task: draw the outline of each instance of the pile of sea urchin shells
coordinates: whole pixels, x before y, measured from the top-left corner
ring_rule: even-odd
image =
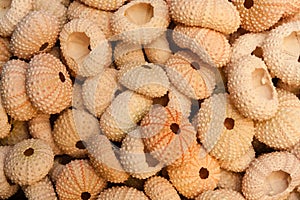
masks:
[[[300,0],[70,0],[0,0],[0,199],[59,200],[175,200],[185,199],[206,200],[300,200]]]

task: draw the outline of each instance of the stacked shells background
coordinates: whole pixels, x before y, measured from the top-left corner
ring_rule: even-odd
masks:
[[[163,200],[193,199],[200,200],[238,199],[259,200],[300,199],[300,0],[292,0],[119,0],[0,0],[0,162],[0,199],[59,200],[127,200],[140,199]]]

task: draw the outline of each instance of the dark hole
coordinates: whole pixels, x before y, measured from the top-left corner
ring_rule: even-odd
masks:
[[[192,68],[196,70],[199,70],[200,68],[200,67],[199,63],[195,62],[192,62],[191,65]]]
[[[178,124],[174,123],[173,122],[170,126],[170,130],[171,129],[173,133],[178,134],[180,133],[180,129]]]
[[[300,55],[298,58],[298,62],[300,62]]]
[[[61,81],[61,82],[65,82],[66,79],[65,78],[64,74],[61,72],[59,72],[59,77]]]
[[[11,55],[10,60],[17,60],[20,59],[16,56],[12,56]]]
[[[23,154],[26,156],[30,156],[33,155],[34,151],[35,150],[31,148],[27,148],[29,149],[25,150]]]
[[[75,148],[82,149],[86,149],[86,147],[83,141],[78,141],[75,146],[77,147]]]
[[[15,185],[10,179],[6,179],[9,185],[11,186]]]
[[[91,50],[91,46],[89,45],[88,45],[88,50],[92,51]]]
[[[244,5],[244,6],[246,9],[250,9],[254,4],[253,0],[245,0]]]
[[[48,47],[49,43],[47,42],[43,44],[39,49],[39,51],[43,51],[44,50]]]
[[[14,128],[14,124],[11,124],[10,133]]]
[[[256,49],[250,54],[253,55],[259,58],[263,59],[263,51],[261,47],[256,47]]]
[[[150,66],[146,65],[144,65],[140,66],[146,69],[152,69]]]
[[[231,118],[226,118],[224,121],[224,125],[228,130],[232,130],[234,127],[234,120]]]
[[[85,192],[81,193],[81,198],[82,200],[86,200],[90,199],[91,195],[89,192]]]
[[[198,144],[202,144],[200,138],[197,138],[197,142]]]
[[[65,165],[71,162],[72,161],[72,157],[68,155],[64,154],[64,155],[59,156],[59,161],[58,162],[63,165]]]
[[[122,91],[118,89],[118,90],[115,91],[114,96],[117,97],[120,93],[121,95]]]
[[[170,99],[169,98],[169,92],[167,92],[164,96],[155,98],[153,98],[153,105],[158,104],[164,106],[162,107],[166,107],[168,104]]]
[[[279,81],[280,80],[276,77],[274,78],[272,78],[272,82],[275,87],[276,87]]]
[[[209,171],[205,168],[202,167],[199,172],[200,178],[203,179],[207,179],[209,176]]]

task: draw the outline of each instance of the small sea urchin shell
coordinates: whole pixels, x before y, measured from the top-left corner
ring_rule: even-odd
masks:
[[[56,183],[56,189],[58,196],[60,200],[68,200],[75,199],[86,200],[90,199],[92,200],[96,199],[97,195],[106,187],[106,181],[102,178],[97,175],[94,170],[90,164],[87,160],[74,160],[67,164],[61,173]]]
[[[53,152],[50,146],[42,140],[38,139],[27,139],[29,140],[24,140],[17,144],[13,146],[7,155],[5,159],[5,163],[4,168],[6,176],[13,182],[22,185],[29,185],[33,184],[38,181],[39,181],[45,177],[51,168],[53,164],[54,156]]]
[[[0,35],[4,37],[7,37],[11,35],[15,28],[18,23],[32,10],[33,6],[33,0],[9,0],[5,1],[1,1],[0,6],[1,7],[0,12],[1,12],[0,17]]]
[[[273,199],[284,199],[299,185],[300,181],[300,161],[292,154],[288,152],[275,152],[271,153],[265,154],[259,157],[251,163],[246,172],[243,178],[242,191],[245,197],[250,200]]]
[[[26,73],[26,85],[27,93],[33,105],[37,108],[44,113],[49,114],[53,114],[58,113],[64,109],[71,104],[72,94],[72,83],[70,77],[66,68],[59,59],[49,54],[44,53],[34,56],[29,63],[29,67]]]
[[[106,67],[111,63],[111,56],[112,52],[111,48],[106,39],[104,34],[101,30],[97,25],[96,27],[94,22],[88,19],[80,18],[76,18],[65,24],[59,36],[60,44],[63,56],[67,63],[69,68],[73,71],[75,75],[84,76],[82,77],[94,76],[99,73]]]
[[[97,200],[137,200],[135,199],[142,200],[149,200],[149,199],[143,192],[131,187],[123,186],[114,186],[116,187],[109,188],[100,193],[100,194]]]
[[[80,1],[89,6],[94,7],[100,10],[112,11],[116,10],[124,4],[126,0],[115,0],[111,1],[103,0],[82,0]]]
[[[136,0],[132,1],[118,9],[114,14],[112,18],[112,25],[114,33],[119,35],[121,39],[127,42],[138,44],[147,44],[151,42],[163,34],[169,24],[168,8],[166,4],[163,0]]]
[[[187,1],[177,0],[172,0],[170,6],[171,4],[170,8],[172,19],[183,24],[191,26],[198,26],[215,30],[223,33],[228,34],[232,33],[237,30],[240,24],[240,19],[239,14],[236,8],[230,2],[219,0],[191,0]]]
[[[196,150],[193,153],[193,157],[185,159],[181,165],[177,166],[172,165],[167,167],[169,177],[171,182],[178,192],[188,198],[194,198],[204,191],[207,190],[214,189],[217,185],[220,178],[220,167],[217,161],[212,157],[208,154],[198,145]]]
[[[25,121],[30,119],[37,114],[37,109],[31,104],[30,98],[27,94],[26,89],[26,71],[29,67],[28,63],[20,60],[9,60],[3,67],[1,78],[1,90],[2,104],[6,111],[12,118],[18,120]]]
[[[35,54],[36,54],[50,50],[54,45],[58,36],[59,32],[59,26],[57,18],[56,18],[45,11],[33,11],[29,13],[26,17],[19,22],[17,26],[12,35],[10,45],[11,43],[11,52],[16,56],[23,59],[27,59],[31,58]]]
[[[144,187],[144,192],[145,192],[147,196],[149,196],[151,200],[180,200],[180,198],[177,192],[170,182],[166,179],[162,177],[158,176],[155,176],[150,178],[145,182]]]
[[[289,92],[285,91],[281,89],[278,89],[279,108],[275,116],[267,120],[263,121],[255,122],[255,136],[259,141],[264,143],[273,148],[284,150],[289,148],[295,145],[300,139],[300,129],[299,125],[300,121],[300,102],[297,96]]]
[[[29,186],[25,186],[21,188],[24,192],[27,198],[31,200],[41,200],[39,199],[48,200],[57,200],[56,193],[55,193],[53,185],[48,176],[45,177],[45,178]]]
[[[3,66],[8,60],[9,62],[10,56],[11,58],[11,53],[9,47],[9,40],[4,38],[1,38],[0,36],[0,73],[1,73]]]
[[[215,190],[211,190],[205,191],[199,196],[194,199],[196,200],[234,200],[245,200],[245,199],[241,193],[235,191],[224,189],[219,189]]]
[[[275,29],[271,30],[266,39],[263,46],[264,56],[264,60],[270,70],[273,74],[284,82],[291,85],[295,85],[300,86],[300,64],[299,60],[300,44],[300,20],[288,23],[287,23],[280,26]]]

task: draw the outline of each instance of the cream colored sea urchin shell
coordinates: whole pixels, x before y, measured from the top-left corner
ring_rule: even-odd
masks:
[[[121,200],[119,199],[126,200],[137,200],[135,199],[144,200],[149,200],[149,199],[143,192],[136,189],[132,187],[122,186],[114,186],[116,187],[109,188],[100,193],[100,194],[97,200]]]
[[[57,200],[57,198],[53,185],[48,176],[45,177],[45,178],[31,185],[22,187],[22,189],[24,192],[27,198],[31,200],[41,200],[39,199],[48,200]]]
[[[124,4],[126,0],[109,0],[111,1],[103,0],[81,0],[81,2],[82,2],[89,6],[94,7],[100,10],[102,10],[111,11],[116,10]]]

